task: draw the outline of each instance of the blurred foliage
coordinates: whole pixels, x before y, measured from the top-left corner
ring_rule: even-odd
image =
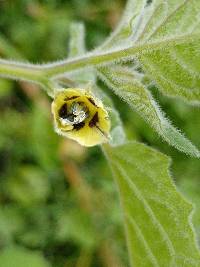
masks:
[[[91,266],[98,267],[103,266],[116,267],[128,266],[124,232],[117,191],[108,166],[99,147],[86,149],[73,142],[56,135],[53,130],[50,106],[50,99],[36,86],[23,82],[16,82],[0,79],[0,112],[1,116],[0,133],[0,267],[19,267],[23,266],[32,267],[64,267],[69,266],[84,267]],[[70,22],[74,20],[85,21],[87,32],[86,37],[89,50],[101,43],[115,26],[122,12],[125,2],[121,0],[99,1],[86,0],[50,1],[22,0],[0,0],[0,57],[18,59],[22,58],[34,62],[44,62],[64,58],[67,54]],[[121,114],[129,139],[136,139],[152,146],[172,157],[173,161],[171,168],[180,190],[192,201],[196,204],[196,211],[193,217],[198,234],[200,234],[200,164],[198,160],[190,158],[178,152],[162,141],[144,121],[125,104],[109,92]],[[160,101],[163,108],[175,124],[179,126],[196,145],[200,148],[200,125],[199,121],[200,111],[198,107],[186,105],[179,100],[163,97],[156,89],[152,88],[153,95]]]

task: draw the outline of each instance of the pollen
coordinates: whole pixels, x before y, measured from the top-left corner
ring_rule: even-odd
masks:
[[[52,104],[52,112],[54,117],[54,121],[55,127],[56,132],[62,135],[74,140],[84,146],[92,146],[107,142],[109,138],[110,124],[108,113],[103,105],[103,103],[91,93],[85,90],[77,88],[67,88],[59,91],[55,96],[54,100]]]

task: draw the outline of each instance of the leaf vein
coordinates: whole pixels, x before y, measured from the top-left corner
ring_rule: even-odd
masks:
[[[151,261],[155,267],[159,267],[160,266],[157,259],[153,253],[147,241],[142,233],[142,232],[136,222],[131,216],[127,214],[128,215],[125,215],[133,228],[135,228],[135,232],[138,237],[138,239],[142,242],[145,249]]]
[[[152,221],[152,223],[158,227],[160,234],[166,243],[169,253],[169,254],[173,261],[174,260],[174,256],[176,255],[174,246],[173,245],[167,233],[164,228],[160,222],[157,218],[149,204],[145,197],[142,194],[136,185],[133,181],[129,179],[129,177],[126,172],[120,165],[119,163],[113,162],[113,163],[117,169],[121,172],[122,176],[125,180],[129,186],[131,190],[142,204],[143,204],[144,208]],[[134,162],[131,163],[134,164]]]

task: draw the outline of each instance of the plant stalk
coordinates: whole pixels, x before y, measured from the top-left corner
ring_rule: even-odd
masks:
[[[183,43],[191,41],[197,36],[195,35],[188,35],[176,38],[172,38],[167,40],[163,40],[150,43],[141,44],[137,44],[133,46],[112,51],[89,53],[84,56],[76,58],[63,60],[58,62],[40,65],[36,65],[27,63],[14,62],[7,60],[0,59],[0,76],[9,78],[17,80],[24,80],[32,82],[41,84],[45,87],[47,85],[49,80],[57,76],[65,74],[67,72],[69,72],[83,68],[88,67],[106,64],[115,61],[128,60],[134,57],[157,50],[164,49]]]

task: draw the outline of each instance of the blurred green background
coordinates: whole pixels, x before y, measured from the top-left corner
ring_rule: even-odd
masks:
[[[128,257],[120,208],[116,187],[107,164],[99,146],[87,149],[54,133],[50,107],[51,99],[36,86],[25,82],[14,82],[0,78],[0,234],[0,267],[90,267],[119,267],[128,266]],[[86,41],[88,49],[92,49],[103,41],[113,29],[120,18],[125,4],[125,0],[70,0],[64,1],[48,0],[44,1],[28,0],[0,0],[0,58],[22,59],[37,63],[61,59],[67,56],[69,35],[69,26],[72,21],[83,21],[86,26]],[[172,174],[179,190],[183,192],[185,196],[196,204],[196,210],[192,218],[199,237],[200,231],[200,162],[178,152],[164,143],[138,115],[100,84],[111,97],[119,110],[125,126],[128,138],[143,142],[169,155],[173,160],[171,167]],[[179,100],[163,97],[155,88],[151,88],[154,95],[175,125],[184,131],[189,138],[200,148],[200,111],[198,107],[186,105]]]

